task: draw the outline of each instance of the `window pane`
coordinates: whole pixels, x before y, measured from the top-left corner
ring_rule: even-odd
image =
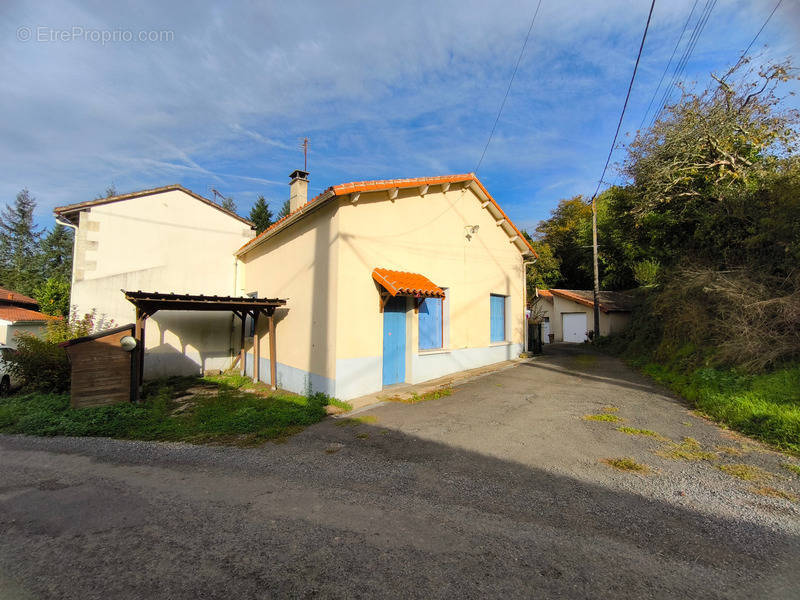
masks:
[[[499,342],[505,340],[505,305],[506,297],[497,295],[490,295],[490,342]]]
[[[419,350],[442,348],[442,300],[439,298],[426,298],[421,303],[419,307],[418,317],[419,327]]]

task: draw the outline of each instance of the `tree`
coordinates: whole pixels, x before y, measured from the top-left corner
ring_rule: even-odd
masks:
[[[69,280],[57,276],[49,278],[41,285],[34,290],[34,296],[39,304],[39,310],[44,313],[55,316],[68,317],[70,310],[70,284]]]
[[[237,213],[237,208],[234,199],[230,197],[224,197],[220,204],[221,207],[233,213]]]
[[[287,217],[291,211],[290,200],[287,199],[283,204],[277,216],[278,220]]]
[[[42,240],[40,250],[40,273],[43,280],[54,278],[69,282],[72,275],[72,261],[73,239],[72,230],[62,225],[58,222]]]
[[[552,250],[552,254],[559,262],[561,279],[557,282],[559,286],[576,289],[590,288],[592,279],[590,242],[591,208],[580,195],[569,199],[563,199],[551,213],[551,217],[539,223],[536,229],[538,240],[548,245]]]
[[[100,199],[109,198],[119,195],[113,182],[109,187],[106,188],[105,192],[97,195],[95,199]]]
[[[259,195],[258,199],[252,208],[249,214],[249,220],[255,223],[257,235],[268,228],[272,223],[272,214],[269,208],[268,204],[263,195]]]
[[[38,244],[41,234],[34,225],[33,216],[36,203],[25,188],[17,194],[14,205],[6,205],[0,217],[0,284],[20,293],[30,295],[40,280],[37,266]]]

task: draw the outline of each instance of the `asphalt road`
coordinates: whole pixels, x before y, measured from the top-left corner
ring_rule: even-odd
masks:
[[[459,386],[451,396],[414,405],[387,404],[359,414],[367,423],[328,419],[283,443],[250,450],[95,439],[0,437],[0,598],[153,599],[312,597],[371,598],[797,598],[800,590],[800,504],[754,491],[758,485],[800,495],[800,481],[780,465],[793,460],[723,431],[689,412],[683,404],[611,358],[595,355],[580,347],[549,348],[549,355]],[[672,447],[664,440],[620,433],[615,424],[581,419],[611,405],[628,426],[651,429],[674,441],[690,435],[717,458],[690,462],[656,454]],[[768,479],[758,484],[733,478],[717,467],[736,462],[758,466]],[[600,461],[625,455],[651,467],[648,475],[617,471]]]

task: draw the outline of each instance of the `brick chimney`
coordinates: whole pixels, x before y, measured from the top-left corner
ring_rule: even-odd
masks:
[[[308,177],[309,173],[301,170],[294,170],[290,176],[290,211],[293,212],[308,202]]]

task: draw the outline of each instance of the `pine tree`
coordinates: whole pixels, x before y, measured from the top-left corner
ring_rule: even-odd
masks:
[[[249,220],[255,224],[257,234],[259,234],[268,228],[272,223],[272,214],[269,208],[268,204],[263,195],[260,195],[249,213]]]
[[[41,234],[36,228],[33,221],[33,215],[36,204],[35,199],[31,197],[27,188],[17,194],[14,205],[6,205],[0,216],[0,285],[26,295],[30,295],[41,281],[39,270],[39,241]]]
[[[41,241],[40,270],[43,279],[56,278],[67,282],[71,282],[72,268],[73,234],[69,228],[57,223]]]
[[[291,202],[287,199],[282,206],[277,216],[279,220],[280,219],[284,218],[289,215],[291,211],[290,203]]]

